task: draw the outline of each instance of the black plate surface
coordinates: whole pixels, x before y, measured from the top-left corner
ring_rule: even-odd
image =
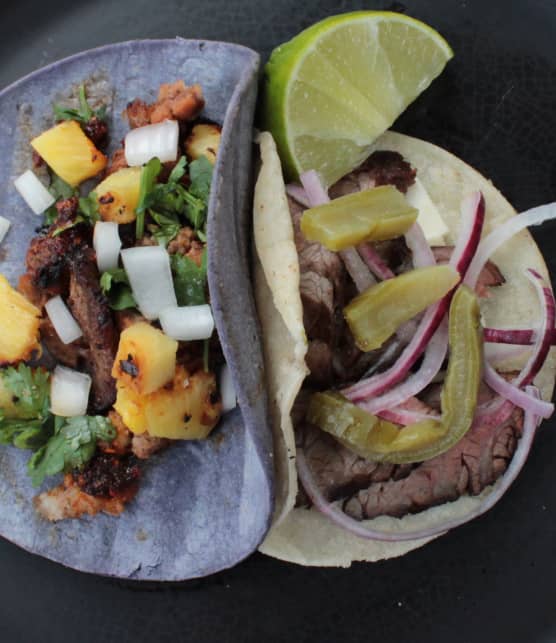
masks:
[[[556,454],[556,421],[545,424],[527,466],[507,497],[486,516],[401,559],[372,565],[357,564],[348,570],[303,569],[256,555],[234,570],[187,584],[158,586],[106,580],[76,573],[28,554],[7,543],[0,541],[0,641],[150,641],[256,642],[287,641],[473,642],[556,642],[556,487],[552,481]],[[443,145],[490,176],[514,204],[521,209],[556,199],[556,61],[556,3],[552,0],[405,0],[407,12],[432,24],[446,36],[457,54],[445,73],[399,122],[399,129]],[[312,22],[331,13],[362,8],[386,8],[391,3],[314,0],[296,1],[126,0],[81,3],[56,0],[45,3],[21,0],[4,4],[0,26],[0,86],[37,67],[74,52],[100,44],[134,38],[180,36],[232,40],[250,46],[267,56],[271,48]],[[556,274],[556,226],[546,226],[537,237],[554,278]]]

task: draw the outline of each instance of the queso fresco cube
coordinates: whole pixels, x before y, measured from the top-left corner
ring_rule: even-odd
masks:
[[[104,169],[107,163],[107,157],[97,149],[91,140],[86,136],[77,121],[62,121],[62,122],[33,139],[31,145],[57,175],[74,188],[84,180],[95,176]]]

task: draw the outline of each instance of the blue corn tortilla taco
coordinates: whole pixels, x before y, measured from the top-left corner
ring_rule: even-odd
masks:
[[[258,55],[232,44],[177,40],[127,42],[76,55],[19,81],[0,95],[5,153],[1,181],[11,225],[2,243],[0,325],[0,442],[1,535],[26,548],[73,567],[103,574],[157,579],[183,579],[232,565],[253,550],[264,535],[271,507],[264,395],[243,414],[235,404],[253,398],[250,382],[239,376],[248,361],[255,372],[262,369],[260,349],[252,332],[254,309],[239,247],[246,243],[235,231],[247,214],[245,196],[249,167],[249,143],[238,138],[252,120]],[[240,351],[229,325],[240,309],[246,316],[250,347]],[[221,284],[234,280],[235,301],[227,301]],[[241,498],[251,490],[256,506],[245,508]],[[225,180],[226,167],[234,167],[234,180]]]

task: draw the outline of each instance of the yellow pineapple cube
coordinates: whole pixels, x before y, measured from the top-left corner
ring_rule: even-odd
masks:
[[[99,212],[102,219],[120,224],[129,223],[135,220],[136,216],[135,210],[139,202],[141,167],[136,167],[123,168],[107,177],[96,187],[95,191],[99,204]]]
[[[61,122],[32,140],[31,145],[57,175],[70,185],[75,187],[85,180],[95,176],[104,169],[107,163],[107,157],[95,147],[93,143],[84,133],[79,124],[75,121],[68,120]]]
[[[137,393],[133,390],[125,386],[118,384],[117,389],[117,397],[113,408],[118,412],[127,428],[136,434],[142,434],[147,430],[147,426],[144,408],[144,403],[147,396],[143,396]]]
[[[146,395],[162,387],[173,379],[176,366],[176,357],[178,342],[168,337],[160,330],[145,322],[140,322],[127,328],[121,333],[118,350],[111,375],[118,381],[118,385],[131,390],[140,395]]]
[[[183,366],[178,366],[172,385],[164,387],[150,394],[144,402],[144,411],[148,433],[152,436],[177,440],[205,439],[217,423],[221,413],[221,402],[216,390],[215,374],[199,371],[191,376]]]
[[[33,351],[40,349],[39,338],[40,311],[21,294],[12,288],[5,276],[0,275],[0,365],[9,364],[28,359]]]
[[[221,129],[218,125],[208,124],[199,124],[194,126],[185,143],[185,150],[188,157],[193,160],[197,159],[204,154],[213,165],[215,164],[221,137]]]

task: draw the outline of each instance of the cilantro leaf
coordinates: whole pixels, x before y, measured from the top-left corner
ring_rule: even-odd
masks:
[[[2,386],[10,396],[18,417],[27,419],[34,418],[42,421],[48,416],[49,400],[49,373],[41,369],[32,369],[21,362],[17,368],[9,367],[1,371]]]
[[[48,476],[82,467],[91,459],[95,452],[97,440],[109,441],[115,438],[116,430],[108,419],[102,416],[82,416],[63,419],[57,419],[54,436],[30,458],[28,465],[28,471],[34,486],[39,486],[44,480]]]
[[[0,408],[0,444],[10,444],[23,449],[34,449],[39,447],[49,438],[51,431],[47,425],[50,419],[49,406],[49,373],[40,369],[33,370],[24,364],[20,364],[17,369],[12,367],[3,370],[0,374],[1,379],[0,390],[7,399],[4,403],[8,407]]]
[[[138,204],[136,208],[136,239],[142,238],[144,234],[145,214],[147,210],[152,204],[152,192],[156,184],[156,180],[162,169],[162,164],[158,158],[153,158],[142,168],[140,180],[140,188]]]
[[[204,249],[200,268],[191,258],[177,254],[171,255],[171,265],[174,278],[174,286],[178,303],[179,306],[200,305],[206,303],[206,297],[205,293],[207,276],[207,253]]]
[[[54,115],[56,120],[60,121],[65,120],[75,120],[83,124],[87,124],[95,115],[99,120],[104,121],[106,117],[106,107],[104,106],[95,112],[88,104],[86,94],[85,87],[82,83],[79,88],[78,99],[79,97],[79,105],[78,109],[68,108],[57,105],[53,106]]]
[[[182,156],[172,170],[170,174],[168,179],[168,183],[171,184],[179,182],[182,177],[184,176],[186,169],[187,164],[187,160],[185,156]]]
[[[157,225],[153,230],[152,234],[157,240],[160,245],[167,246],[169,242],[175,238],[181,229],[181,224],[175,215],[168,216],[156,212],[150,209],[150,215]]]
[[[206,205],[208,202],[213,171],[213,167],[209,160],[204,155],[201,156],[190,164],[189,171],[191,182],[189,190],[192,195],[202,200]]]
[[[124,269],[120,268],[116,268],[103,273],[100,280],[100,285],[103,292],[107,297],[109,302],[110,307],[114,310],[122,310],[130,308],[136,308],[137,305],[134,299],[128,277]]]
[[[91,225],[100,220],[99,207],[98,201],[96,193],[92,190],[87,197],[79,197],[79,211],[83,218],[88,221]]]
[[[48,189],[57,202],[60,200],[67,199],[74,196],[78,196],[78,190],[67,183],[56,174],[52,174],[50,185]],[[54,203],[45,211],[44,216],[46,225],[51,225],[58,218],[58,212]]]

